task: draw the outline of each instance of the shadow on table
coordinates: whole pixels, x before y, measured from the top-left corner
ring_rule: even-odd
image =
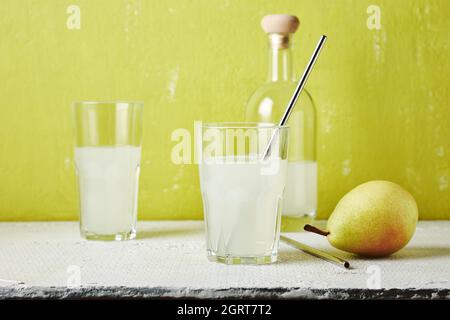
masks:
[[[450,247],[425,247],[417,248],[411,247],[413,248],[405,248],[389,256],[379,257],[372,257],[362,256],[351,254],[350,255],[349,259],[354,258],[364,261],[390,260],[396,260],[419,259],[426,259],[434,257],[450,257]]]
[[[422,247],[418,248],[411,247],[413,248],[405,248],[391,256],[374,258],[360,256],[344,252],[337,252],[333,250],[327,251],[327,252],[351,262],[354,259],[365,261],[388,260],[397,260],[420,259],[425,259],[435,257],[450,257],[450,247]],[[321,261],[321,259],[299,251],[279,251],[278,258],[278,262],[282,264],[298,263],[305,262]]]
[[[304,253],[300,251],[279,251],[278,254],[278,259],[277,263],[282,264],[293,264],[293,263],[297,264],[303,262],[309,262],[317,259],[319,259]]]
[[[148,229],[138,230],[137,233],[136,239],[147,239],[167,237],[172,237],[192,235],[199,234],[203,232],[203,226],[196,227],[179,228],[155,229]]]
[[[409,248],[405,248],[395,254],[391,256],[391,259],[401,260],[406,259],[419,259],[423,258],[442,257],[446,257],[444,256],[450,257],[450,247],[424,247],[416,248],[413,247]]]

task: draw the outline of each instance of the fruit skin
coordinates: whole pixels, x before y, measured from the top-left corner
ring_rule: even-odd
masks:
[[[339,202],[327,222],[328,240],[335,248],[369,257],[379,257],[389,255],[401,249],[407,244],[414,234],[418,218],[418,210],[416,202],[412,195],[397,184],[387,181],[378,180],[364,183],[358,186],[346,194]]]

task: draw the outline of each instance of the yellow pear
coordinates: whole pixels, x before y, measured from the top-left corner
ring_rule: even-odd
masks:
[[[407,244],[414,234],[418,218],[418,210],[416,202],[411,194],[395,183],[380,180],[363,183],[349,192],[340,200],[327,223],[327,231],[323,231],[310,225],[305,225],[305,230],[317,233],[326,236],[331,245],[339,249],[364,256],[377,257],[389,255],[401,249]]]

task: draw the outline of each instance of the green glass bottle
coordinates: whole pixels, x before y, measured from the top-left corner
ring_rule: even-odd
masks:
[[[317,206],[317,176],[316,145],[316,113],[312,97],[305,88],[302,93],[293,112],[290,117],[288,124],[290,128],[288,173],[286,186],[283,199],[282,231],[294,231],[302,229],[304,224],[309,222],[315,217]],[[262,123],[278,123],[296,86],[296,82],[292,70],[292,38],[299,25],[298,17],[278,14],[265,16],[261,23],[264,30],[268,34],[269,46],[269,59],[268,76],[266,82],[251,95],[246,108],[246,121]]]

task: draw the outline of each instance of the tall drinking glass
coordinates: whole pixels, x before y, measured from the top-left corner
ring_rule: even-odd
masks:
[[[78,181],[80,209],[79,207],[80,229],[81,234],[85,239],[98,240],[122,240],[133,239],[136,234],[137,204],[142,132],[142,120],[143,104],[138,102],[76,102],[73,106],[73,111],[75,126],[75,164]]]
[[[206,228],[207,253],[209,260],[229,264],[262,264],[275,262],[277,257],[280,227],[281,207],[283,191],[285,187],[287,162],[288,128],[274,125],[265,125],[250,123],[211,123],[201,125],[197,139],[197,146],[201,187],[204,209],[204,216]],[[271,141],[270,152],[265,156],[269,141]]]

